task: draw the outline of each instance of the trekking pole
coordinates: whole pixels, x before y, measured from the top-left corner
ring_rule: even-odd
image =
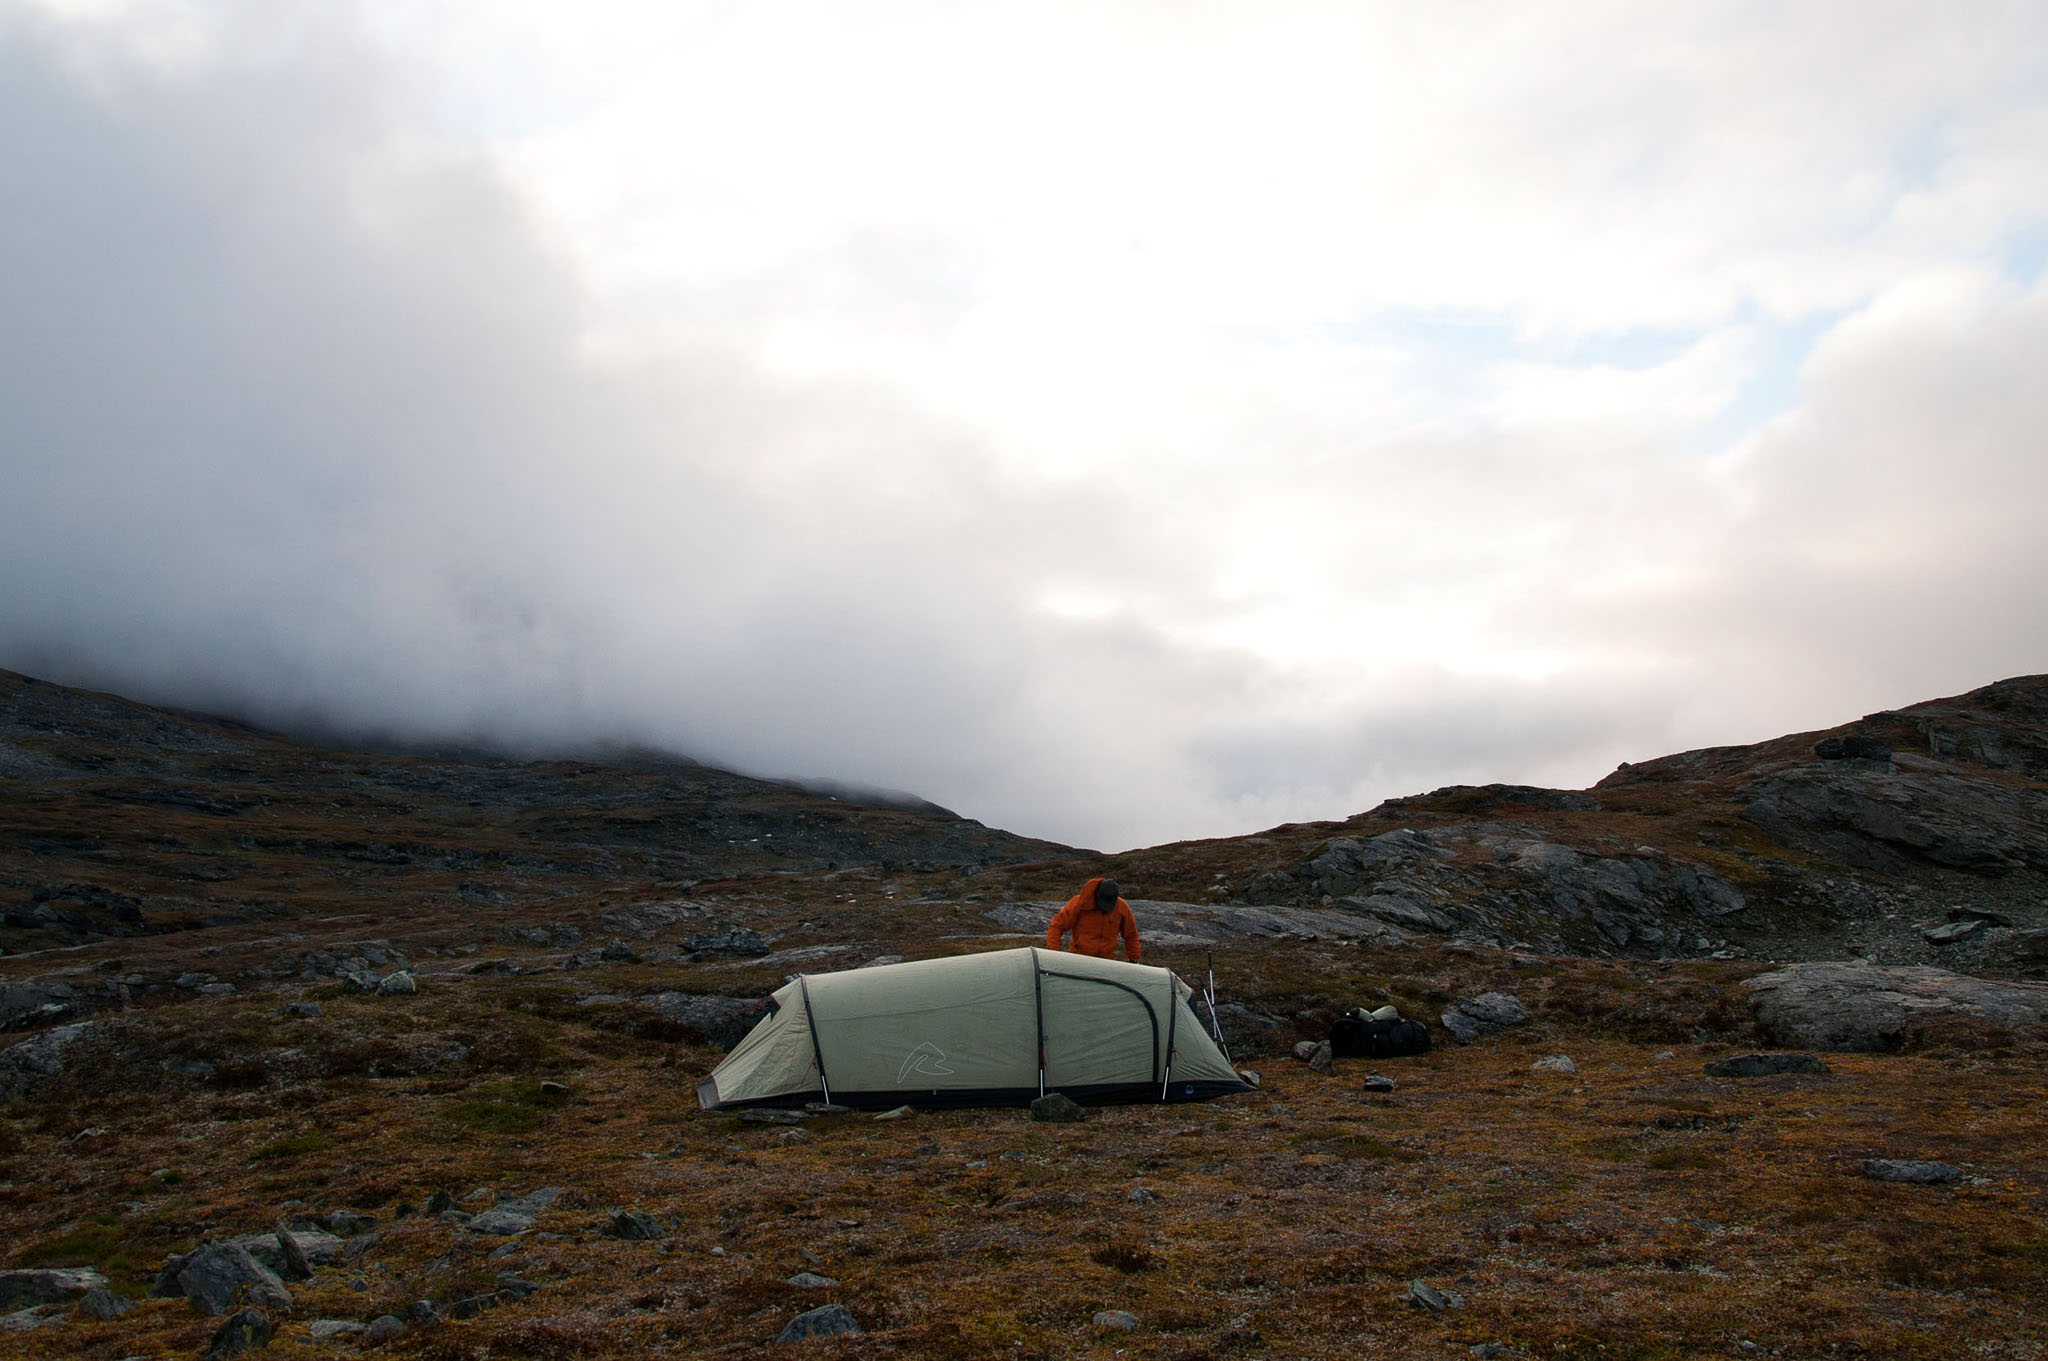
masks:
[[[1213,951],[1207,953],[1207,990],[1204,996],[1211,1014],[1212,1032],[1228,1064],[1234,1064],[1230,1057],[1227,1045],[1222,1036],[1216,1002],[1216,990],[1213,963]]]

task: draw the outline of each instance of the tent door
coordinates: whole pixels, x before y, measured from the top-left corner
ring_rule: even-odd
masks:
[[[1042,970],[1039,981],[1044,1015],[1045,1086],[1048,1091],[1113,1084],[1162,1082],[1162,1033],[1155,1007],[1138,991],[1114,981],[1060,973],[1049,967]]]

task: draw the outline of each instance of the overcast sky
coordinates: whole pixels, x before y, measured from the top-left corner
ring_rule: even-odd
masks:
[[[1643,4],[681,3],[676,0],[0,0],[0,666],[290,726],[564,750],[595,738],[654,743],[757,774],[827,776],[913,791],[997,826],[1108,849],[1355,813],[1385,797],[1465,781],[1586,785],[1625,759],[1766,738],[2048,667],[2048,8],[2036,3]]]

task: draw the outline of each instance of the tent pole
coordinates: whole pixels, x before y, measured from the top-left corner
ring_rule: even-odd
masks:
[[[1034,999],[1037,1027],[1038,1092],[1041,1099],[1045,1094],[1045,1047],[1042,999],[1038,953],[1037,947],[1031,947],[1034,990]]]
[[[1171,1064],[1177,1024],[1177,1014],[1181,1000],[1177,995],[1177,988],[1182,985],[1176,976],[1169,971],[1168,976],[1169,1026],[1160,1100],[1165,1103],[1170,1084]]]
[[[814,1060],[818,1068],[825,1104],[831,1105],[831,1095],[814,1016],[808,994],[807,977],[799,974],[800,991],[804,1000],[807,1023],[813,1046]]]

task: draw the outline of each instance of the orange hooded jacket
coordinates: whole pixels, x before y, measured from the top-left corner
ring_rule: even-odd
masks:
[[[1100,877],[1087,880],[1079,893],[1069,900],[1054,917],[1047,930],[1046,948],[1062,951],[1061,937],[1071,931],[1074,952],[1113,959],[1119,935],[1124,943],[1126,960],[1139,963],[1141,951],[1135,919],[1127,901],[1119,897],[1111,910],[1103,911],[1096,908],[1094,900]]]

